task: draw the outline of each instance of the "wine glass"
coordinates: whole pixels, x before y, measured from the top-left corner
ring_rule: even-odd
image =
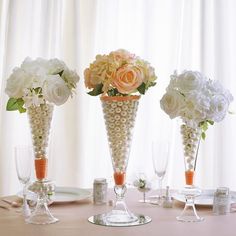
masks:
[[[152,142],[152,158],[154,171],[158,178],[158,182],[159,184],[158,189],[159,194],[156,198],[156,199],[151,201],[152,204],[162,205],[162,183],[164,176],[165,176],[168,163],[169,155],[169,146],[170,146],[168,141],[158,140],[156,140]]]
[[[31,147],[29,146],[16,146],[14,149],[15,159],[17,175],[20,182],[23,186],[23,198],[22,213],[25,218],[29,217],[31,213],[29,206],[27,202],[26,196],[27,190],[27,185],[29,182],[31,174],[32,161],[33,157],[33,152]]]

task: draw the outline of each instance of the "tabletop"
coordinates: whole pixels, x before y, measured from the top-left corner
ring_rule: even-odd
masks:
[[[129,189],[126,195],[126,201],[130,210],[135,213],[139,213],[150,216],[153,221],[145,225],[129,227],[112,227],[100,226],[89,223],[87,219],[92,215],[106,212],[112,209],[112,207],[107,205],[94,205],[90,199],[64,204],[60,203],[54,204],[49,207],[54,216],[58,218],[60,221],[54,224],[48,225],[38,225],[26,224],[23,218],[15,208],[11,208],[8,210],[0,208],[0,236],[32,236],[76,236],[80,235],[87,236],[114,236],[118,235],[127,236],[151,235],[170,236],[174,235],[177,236],[189,235],[194,236],[196,235],[201,236],[207,235],[208,236],[235,236],[236,234],[235,226],[236,222],[236,213],[230,213],[226,215],[217,216],[212,213],[212,207],[198,207],[198,213],[206,219],[202,222],[194,223],[187,223],[179,222],[175,219],[181,212],[183,205],[175,203],[173,208],[166,208],[137,201],[143,196],[135,189]],[[111,190],[109,194],[109,199],[114,198],[114,195]]]

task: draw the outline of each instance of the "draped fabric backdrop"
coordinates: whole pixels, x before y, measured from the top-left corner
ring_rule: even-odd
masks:
[[[6,80],[15,66],[19,66],[25,57],[37,57],[52,58],[56,57],[65,61],[68,66],[77,70],[81,78],[78,87],[76,96],[61,107],[56,107],[54,111],[48,155],[50,159],[49,175],[60,186],[91,187],[94,177],[106,177],[111,181],[112,170],[101,106],[99,97],[87,96],[83,81],[83,71],[94,59],[96,54],[104,54],[120,48],[126,49],[149,61],[155,68],[158,77],[157,86],[149,90],[147,94],[141,98],[133,138],[128,171],[131,180],[135,173],[142,172],[146,173],[148,177],[153,178],[154,174],[152,166],[151,144],[153,139],[157,139],[161,144],[171,140],[170,159],[166,176],[164,182],[174,188],[178,188],[184,185],[184,168],[181,139],[179,133],[179,121],[170,119],[160,108],[159,101],[162,96],[169,81],[169,77],[176,68],[179,72],[184,69],[199,70],[211,78],[219,80],[224,86],[228,87],[236,99],[236,81],[235,77],[236,57],[236,0],[123,0],[0,0],[0,194],[12,194],[20,189],[16,174],[13,151],[14,146],[18,145],[31,144],[31,139],[27,115],[16,112],[5,112],[5,106],[8,99],[4,92]],[[236,150],[235,146],[236,134],[236,115],[228,115],[224,121],[209,128],[206,141],[202,141],[197,166],[197,185],[204,188],[214,188],[218,186],[227,186],[236,191],[235,171],[236,165]],[[230,110],[236,112],[235,101]]]

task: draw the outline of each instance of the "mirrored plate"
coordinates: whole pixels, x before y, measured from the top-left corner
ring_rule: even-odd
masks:
[[[195,202],[196,205],[211,206],[213,205],[213,201],[214,193],[216,190],[202,190],[202,192],[200,196],[196,197]],[[176,200],[185,203],[185,199],[184,195],[183,195],[179,193],[175,193],[171,196]],[[236,203],[236,193],[235,191],[231,191],[230,193],[231,195],[231,199],[232,203]]]
[[[61,203],[77,201],[86,199],[90,197],[92,192],[86,189],[69,187],[56,187],[55,191],[55,195],[52,198],[53,202],[56,203]],[[32,192],[28,191],[27,194],[27,199],[35,201],[36,199],[36,194],[35,194]],[[22,192],[19,192],[17,195],[21,197],[22,197]]]

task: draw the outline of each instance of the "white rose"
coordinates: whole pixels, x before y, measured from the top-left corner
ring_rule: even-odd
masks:
[[[64,62],[59,60],[55,58],[50,60],[49,60],[47,65],[48,69],[48,73],[51,74],[57,74],[64,71],[66,68],[67,70],[67,68]]]
[[[24,95],[24,91],[26,88],[30,88],[32,83],[32,78],[23,70],[19,68],[15,68],[13,72],[9,78],[7,79],[7,83],[5,91],[8,96],[12,98],[20,98]]]
[[[229,90],[224,90],[226,91],[223,91],[222,95],[226,98],[229,104],[235,99],[233,97]]]
[[[21,70],[22,69],[26,72],[32,75],[37,76],[42,76],[42,77],[46,75],[48,71],[48,67],[47,63],[48,63],[45,59],[39,58],[35,59],[37,60],[32,60],[32,59],[28,57],[22,62],[21,66]]]
[[[160,105],[163,110],[168,114],[171,119],[175,118],[175,117],[179,116],[180,113],[183,108],[184,103],[182,95],[181,95],[177,92],[173,90],[172,91],[168,91],[162,98],[160,101]]]
[[[178,88],[180,92],[187,93],[193,90],[195,90],[200,91],[204,85],[206,81],[206,79],[200,72],[194,71],[184,71],[183,73],[177,76],[174,75],[173,78],[175,78],[175,82],[174,85]]]
[[[206,84],[206,88],[213,94],[221,94],[223,91],[224,90],[222,85],[221,85],[219,81],[209,80],[208,80]]]
[[[43,86],[43,95],[45,99],[49,102],[53,103],[57,105],[61,105],[66,102],[71,93],[69,89],[66,85],[63,79],[58,75],[51,75],[47,77]]]
[[[225,96],[221,95],[215,95],[211,100],[210,108],[208,113],[209,119],[210,119],[216,122],[219,122],[223,120],[228,110],[229,105],[228,100]]]
[[[76,72],[77,71],[68,70],[70,69],[65,69],[62,75],[63,80],[67,83],[71,85],[73,85],[74,89],[76,87],[76,83],[78,82],[80,78]]]
[[[190,118],[200,121],[205,120],[207,117],[207,111],[209,110],[210,106],[211,99],[203,93],[195,92],[193,92],[188,95],[187,100],[188,100],[186,108],[188,108],[191,113],[192,117]]]

